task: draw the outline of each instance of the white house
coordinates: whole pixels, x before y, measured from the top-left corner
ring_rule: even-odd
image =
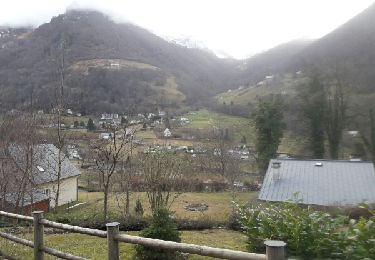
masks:
[[[357,137],[359,135],[359,131],[355,130],[350,130],[352,131],[347,131],[347,134],[351,136],[352,137]]]
[[[108,120],[119,119],[119,115],[117,114],[107,114],[105,113],[101,115],[101,120]]]
[[[167,138],[172,136],[172,134],[170,130],[171,129],[166,128],[163,133],[163,136]]]
[[[34,147],[32,176],[34,185],[33,189],[37,189],[50,198],[50,207],[55,207],[56,201],[55,202],[56,196],[58,180],[58,149],[52,144],[39,144]],[[70,202],[78,200],[78,177],[80,176],[80,172],[70,161],[67,156],[63,154],[61,158],[63,158],[61,166],[60,188],[59,199],[59,205],[63,205]],[[21,163],[25,162],[22,158],[24,157],[23,148],[13,146],[10,151],[16,159],[16,163]]]
[[[99,135],[99,139],[109,140],[111,138],[111,134],[109,133],[100,133]]]

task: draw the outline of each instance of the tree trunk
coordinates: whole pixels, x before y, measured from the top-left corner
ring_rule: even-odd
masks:
[[[130,199],[129,184],[126,191],[126,198],[125,211],[125,215],[128,216],[129,216],[130,208]]]
[[[104,185],[104,207],[103,211],[104,219],[107,220],[108,218],[108,195],[109,189],[108,185]]]
[[[61,154],[61,150],[59,147],[58,158],[58,164],[57,181],[57,186],[55,200],[55,212],[59,204],[60,189],[61,183],[61,173],[62,163]]]

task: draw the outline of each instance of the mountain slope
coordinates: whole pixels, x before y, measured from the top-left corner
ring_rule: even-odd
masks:
[[[373,83],[375,80],[375,3],[360,14],[350,20],[329,34],[315,42],[303,51],[297,59],[293,61],[297,66],[310,65],[324,69],[328,68],[341,70],[342,74],[345,74],[347,79],[353,84],[357,85],[361,91],[374,91]]]
[[[244,68],[242,73],[242,77],[243,81],[250,85],[254,84],[262,80],[266,75],[280,74],[291,71],[291,72],[295,72],[295,68],[291,69],[292,65],[292,59],[307,47],[313,43],[313,40],[296,40],[283,44],[279,45],[273,48],[262,53],[257,54],[250,58],[245,61]]]
[[[182,100],[181,95],[187,96],[184,100],[190,102],[204,100],[210,96],[227,88],[234,71],[230,63],[202,50],[187,48],[170,43],[144,29],[131,24],[116,24],[103,14],[92,11],[71,11],[52,19],[50,23],[43,24],[26,37],[19,39],[14,39],[9,46],[0,50],[0,88],[1,100],[3,108],[12,108],[19,104],[28,105],[32,90],[35,105],[46,108],[51,105],[59,78],[59,64],[63,53],[65,61],[66,87],[73,98],[68,98],[90,106],[86,112],[96,111],[99,107],[89,104],[97,102],[107,103],[107,110],[122,109],[126,107],[125,103],[132,102],[133,109],[137,110],[136,105],[148,104],[161,105],[154,101],[158,89],[155,85],[165,90],[164,84],[176,81],[176,89],[184,94],[178,94],[179,99],[168,102],[177,105]],[[123,67],[119,70],[106,66],[93,67],[89,64],[87,73],[83,74],[71,69],[74,64],[88,60],[107,60],[108,65],[114,59],[145,64],[143,68],[135,67]],[[65,48],[60,48],[63,41]],[[149,67],[157,67],[155,71]],[[103,104],[99,109],[105,109]],[[127,74],[121,73],[126,70]]]

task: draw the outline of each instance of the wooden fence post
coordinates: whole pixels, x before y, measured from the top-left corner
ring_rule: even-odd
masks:
[[[268,240],[263,243],[266,245],[266,254],[267,260],[285,260],[285,249],[286,243],[282,241],[270,240]]]
[[[34,220],[34,260],[43,260],[44,258],[44,253],[42,249],[44,244],[44,237],[43,239],[44,233],[44,228],[43,224],[40,223],[43,218],[43,211],[34,211],[32,213]]]
[[[119,260],[119,243],[117,239],[116,241],[116,237],[119,233],[119,224],[121,223],[115,222],[111,223],[107,223],[106,225],[107,229],[107,234],[108,254],[108,260]]]

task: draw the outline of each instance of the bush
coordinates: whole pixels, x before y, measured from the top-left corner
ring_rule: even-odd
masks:
[[[211,229],[218,226],[219,226],[224,223],[219,223],[212,220],[208,217],[201,217],[201,218],[193,220],[185,219],[174,219],[173,222],[177,227],[178,230],[200,230]]]
[[[375,259],[375,219],[374,215],[367,220],[362,217],[358,221],[354,220],[349,221],[348,217],[340,215],[334,218],[330,214],[317,211],[313,211],[310,207],[304,208],[299,207],[297,203],[291,202],[272,204],[268,203],[247,208],[239,208],[238,210],[242,227],[248,238],[248,249],[252,252],[265,252],[264,241],[268,239],[277,240],[281,240],[287,243],[287,249],[289,254],[304,259],[328,258],[339,259]]]
[[[143,229],[149,226],[150,220],[151,219],[140,216],[129,216],[125,218],[120,220],[120,230],[127,231],[138,231]]]
[[[170,216],[170,212],[165,208],[161,208],[154,211],[152,222],[150,226],[141,232],[141,236],[149,238],[161,239],[161,240],[181,242],[180,235],[175,224],[172,223]],[[138,245],[136,248],[136,259],[145,259],[149,260],[166,259],[164,260],[178,259],[181,257],[180,253],[167,250],[152,248]]]
[[[369,211],[373,215],[367,219],[361,216],[358,221],[351,219],[349,225],[348,230],[343,236],[346,240],[344,254],[347,259],[375,259],[375,211],[370,211],[367,205],[362,205],[362,207]]]
[[[142,204],[139,198],[138,198],[136,202],[136,204],[134,210],[136,215],[139,216],[143,216],[144,212]]]
[[[237,231],[241,230],[241,226],[240,215],[237,213],[231,213],[229,217],[228,218],[227,224],[227,228],[233,230]]]

